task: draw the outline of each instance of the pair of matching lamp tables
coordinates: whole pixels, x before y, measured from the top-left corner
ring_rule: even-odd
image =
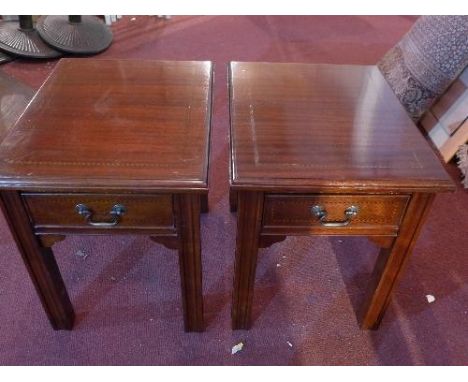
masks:
[[[142,234],[167,247],[178,251],[185,331],[204,330],[200,233],[200,213],[208,210],[208,165],[213,71],[211,62],[78,59],[62,59],[0,144],[0,204],[46,313],[54,329],[73,329],[74,312],[51,247],[67,235]],[[292,235],[366,235],[381,247],[363,310],[362,328],[377,328],[389,302],[391,293],[409,256],[436,193],[453,190],[454,185],[430,147],[409,118],[376,66],[251,63],[232,62],[229,67],[230,115],[230,208],[237,213],[237,235],[232,310],[232,329],[250,328],[258,250]]]

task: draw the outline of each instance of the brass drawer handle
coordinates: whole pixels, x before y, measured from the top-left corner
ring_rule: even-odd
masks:
[[[125,207],[121,204],[114,205],[109,213],[113,220],[103,222],[99,222],[93,221],[92,217],[93,213],[91,209],[87,205],[83,204],[77,204],[75,207],[76,212],[80,215],[83,216],[88,224],[95,227],[109,227],[116,226],[119,222],[121,217],[126,211]]]
[[[322,226],[327,227],[343,227],[349,225],[352,219],[358,214],[359,208],[353,205],[347,208],[344,212],[346,219],[342,221],[326,221],[327,211],[323,207],[319,205],[314,205],[311,209],[312,214],[319,219]]]

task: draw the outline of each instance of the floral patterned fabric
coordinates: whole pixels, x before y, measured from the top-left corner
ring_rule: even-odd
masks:
[[[413,120],[418,121],[424,113],[438,97],[442,95],[450,84],[468,64],[468,16],[422,16],[416,22],[410,31],[405,35],[401,41],[386,54],[378,64],[380,70]]]
[[[458,166],[462,172],[463,180],[462,182],[465,188],[468,188],[468,144],[463,144],[465,145],[460,146],[457,152],[457,158],[458,158],[457,162]]]

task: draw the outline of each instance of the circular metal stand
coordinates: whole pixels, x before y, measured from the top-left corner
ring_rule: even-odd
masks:
[[[45,43],[34,28],[33,23],[32,16],[19,16],[19,24],[15,21],[4,21],[0,22],[0,50],[4,51],[9,54],[28,58],[53,58],[61,56],[62,53],[54,49]]]
[[[81,54],[85,55],[98,53],[108,48],[112,41],[112,33],[109,27],[103,23],[100,19],[94,16],[69,16],[52,15],[39,18],[36,27],[42,39],[55,48],[68,53]]]

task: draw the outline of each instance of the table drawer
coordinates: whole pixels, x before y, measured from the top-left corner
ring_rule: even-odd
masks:
[[[170,228],[174,227],[172,194],[144,195],[112,194],[76,194],[24,193],[22,196],[33,224],[35,228],[60,227],[70,228],[69,227],[93,229],[109,229]]]
[[[266,194],[265,199],[263,221],[263,231],[273,233],[295,233],[307,232],[324,234],[328,233],[333,234],[347,233],[382,235],[393,235],[397,233],[399,225],[409,199],[409,195],[324,195],[320,194],[306,195],[288,194],[284,195],[274,194]]]

